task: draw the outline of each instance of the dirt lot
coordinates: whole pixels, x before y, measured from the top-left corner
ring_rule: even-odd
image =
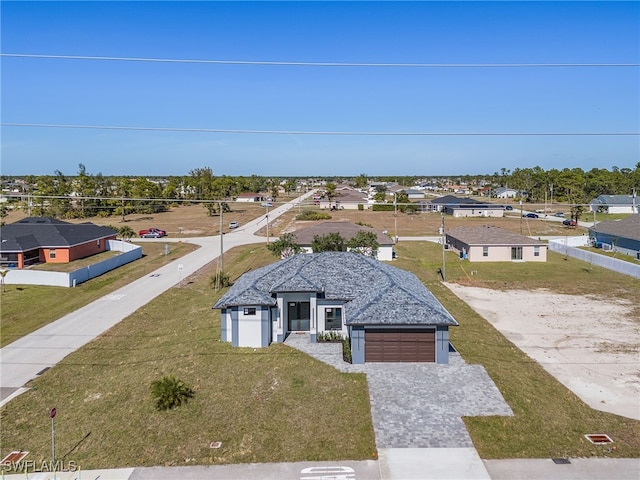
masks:
[[[511,341],[577,395],[592,408],[640,420],[640,319],[632,315],[633,305],[616,299],[604,300],[583,296],[555,294],[541,290],[529,292],[521,291],[501,291],[482,288],[448,284],[449,288],[460,298],[473,308]]]

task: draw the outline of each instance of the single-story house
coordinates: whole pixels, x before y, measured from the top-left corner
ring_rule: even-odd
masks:
[[[594,245],[607,245],[616,250],[640,259],[640,214],[633,214],[623,219],[604,221],[598,223],[589,229],[589,237]]]
[[[115,240],[118,232],[110,227],[100,226],[88,222],[79,224],[74,224],[49,217],[28,217],[0,228],[0,265],[16,268],[20,268],[37,263],[66,263],[108,250],[108,240]]]
[[[591,212],[622,213],[640,213],[639,209],[640,205],[635,195],[601,195],[590,202],[589,207]]]
[[[324,252],[311,254],[298,254],[244,274],[212,308],[221,309],[221,339],[237,347],[266,347],[273,342],[283,342],[287,335],[296,332],[308,332],[311,342],[316,342],[318,333],[336,332],[350,339],[352,363],[379,362],[431,362],[445,364],[449,362],[449,327],[459,324],[417,277],[411,273],[363,255],[349,252]]]
[[[423,190],[415,189],[406,189],[405,192],[410,200],[420,199],[424,199],[425,195]]]
[[[463,226],[452,229],[446,233],[445,243],[452,249],[458,252],[462,258],[474,262],[525,261],[546,262],[547,256],[547,244],[543,242],[495,226],[485,225],[483,226]]]
[[[339,209],[356,210],[360,208],[359,205],[363,205],[363,209],[368,203],[367,194],[349,187],[336,190],[335,195],[330,202],[326,195],[319,199],[320,208],[327,209],[335,208]]]
[[[521,195],[521,192],[515,189],[513,189],[506,187],[498,187],[493,191],[493,195],[497,198],[515,198]]]
[[[236,197],[236,201],[239,202],[263,202],[267,200],[267,198],[261,194],[259,193],[241,193]]]
[[[504,206],[502,205],[481,202],[473,198],[459,197],[451,195],[447,195],[442,197],[434,199],[430,202],[432,211],[441,212],[457,217],[504,217]]]
[[[370,227],[355,224],[347,222],[339,222],[324,222],[315,224],[309,227],[303,228],[294,232],[296,237],[296,242],[304,249],[306,253],[312,253],[311,245],[315,236],[323,236],[332,233],[338,233],[347,241],[351,240],[359,231],[375,233],[379,247],[376,258],[383,261],[391,261],[393,258],[393,249],[394,243],[392,239],[387,235]]]

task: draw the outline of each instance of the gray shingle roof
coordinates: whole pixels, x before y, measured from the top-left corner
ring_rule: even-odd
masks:
[[[636,240],[640,240],[640,214],[633,214],[621,220],[615,220],[603,221],[588,229],[593,232],[597,232]]]
[[[460,241],[468,245],[544,245],[545,243],[495,226],[487,225],[481,226],[464,226],[454,228],[446,232],[447,235]]]
[[[275,295],[279,293],[296,292],[317,293],[320,298],[345,301],[345,315],[347,325],[457,325],[456,321],[414,274],[365,256],[348,252],[324,252],[313,254],[300,254],[244,274],[212,308],[222,308],[247,305],[276,305]]]
[[[640,201],[631,195],[601,195],[591,201],[590,204],[605,205],[613,206],[616,205],[625,205],[640,204]]]
[[[62,248],[75,246],[95,240],[113,236],[118,232],[110,227],[100,226],[90,223],[75,224],[48,217],[28,217],[19,221],[0,227],[0,252],[22,252],[40,248]]]
[[[393,245],[391,238],[378,231],[373,228],[359,225],[347,222],[323,222],[295,231],[296,240],[299,245],[306,246],[311,246],[315,235],[322,236],[331,233],[338,233],[347,241],[352,239],[359,231],[370,232],[375,233],[377,241],[379,245]]]

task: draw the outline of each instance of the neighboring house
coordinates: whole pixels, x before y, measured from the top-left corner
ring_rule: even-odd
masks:
[[[48,217],[28,217],[4,226],[0,230],[1,243],[0,250],[0,262],[2,266],[8,266],[20,268],[37,263],[66,263],[108,250],[108,240],[115,240],[118,232],[109,227],[101,226],[89,223],[74,224]]]
[[[375,233],[379,247],[376,259],[383,261],[391,261],[393,258],[393,247],[394,243],[390,237],[372,228],[351,223],[345,222],[323,222],[312,225],[312,226],[295,231],[296,241],[307,253],[312,253],[311,245],[315,236],[322,236],[331,233],[338,233],[347,241],[351,240],[359,231],[370,232]]]
[[[343,188],[336,191],[330,202],[326,195],[322,198],[319,199],[320,208],[330,209],[331,208],[353,210],[357,210],[360,205],[365,206],[368,202],[367,195],[359,191],[352,188]]]
[[[405,192],[410,200],[420,199],[424,199],[425,197],[424,191],[416,189],[406,189]]]
[[[452,229],[446,233],[446,243],[454,250],[458,252],[463,259],[467,259],[472,262],[525,261],[546,262],[547,256],[547,244],[541,241],[530,238],[498,227],[485,225],[486,226],[465,226]]]
[[[616,250],[640,259],[640,214],[635,214],[619,220],[602,221],[589,229],[589,236],[594,245],[602,246],[606,245]]]
[[[589,205],[591,212],[604,212],[612,214],[615,213],[640,213],[638,208],[640,205],[635,195],[601,195],[591,201]]]
[[[267,198],[261,194],[257,193],[241,193],[236,197],[236,201],[239,202],[262,202],[267,200]]]
[[[493,195],[497,198],[515,198],[521,195],[521,194],[518,190],[512,189],[505,187],[499,187],[494,190]]]
[[[457,217],[504,217],[504,206],[490,203],[484,203],[474,199],[470,198],[457,197],[452,195],[447,195],[430,201],[431,211],[442,212]]]
[[[312,343],[316,341],[317,335],[326,332],[337,332],[350,339],[353,363],[378,362],[432,362],[446,364],[449,360],[449,327],[459,324],[415,275],[366,256],[348,252],[325,252],[313,254],[299,254],[244,274],[212,308],[221,309],[221,340],[238,347],[265,347],[274,342],[283,342],[287,335],[294,332],[309,332]]]

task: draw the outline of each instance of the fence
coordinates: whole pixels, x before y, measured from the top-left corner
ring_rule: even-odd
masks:
[[[570,242],[565,242],[565,239],[550,240],[548,244],[549,250],[569,256],[603,268],[607,269],[636,278],[640,278],[640,265],[610,257],[608,256],[570,246]]]
[[[140,246],[127,242],[116,240],[108,240],[108,250],[121,252],[119,255],[74,271],[69,273],[46,271],[12,269],[5,275],[4,284],[36,285],[40,285],[66,287],[72,287],[103,274],[109,271],[138,259],[142,257],[142,250]]]

